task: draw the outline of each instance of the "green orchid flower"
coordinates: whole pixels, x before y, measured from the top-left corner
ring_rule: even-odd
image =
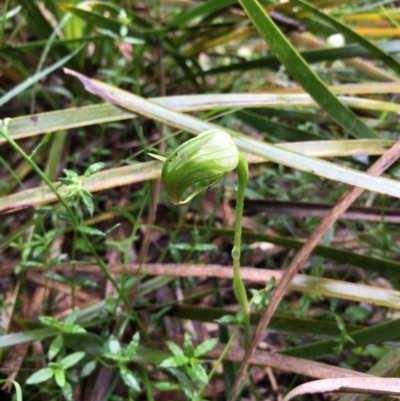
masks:
[[[165,160],[162,171],[162,180],[166,188],[169,199],[176,205],[186,203],[202,191],[217,183],[222,177],[226,173],[235,169],[239,162],[239,152],[231,136],[223,130],[215,129],[203,133],[189,140],[181,145]],[[193,188],[193,192],[184,199],[185,192],[190,188]]]

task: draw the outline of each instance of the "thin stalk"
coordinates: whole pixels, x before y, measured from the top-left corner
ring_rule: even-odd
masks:
[[[4,46],[5,41],[4,40],[4,36],[7,19],[7,13],[9,6],[9,0],[6,0],[3,9],[3,17],[1,22],[0,33],[0,48],[3,48]]]
[[[244,199],[245,190],[248,179],[248,165],[245,157],[239,152],[239,162],[237,168],[238,187],[236,199],[235,225],[234,228],[234,245],[232,250],[233,268],[233,280],[234,292],[242,312],[244,323],[244,337],[246,350],[249,344],[250,322],[250,310],[245,287],[241,278],[240,273],[241,240]]]
[[[45,47],[40,58],[36,69],[35,74],[39,74],[43,67],[47,57],[50,51],[54,41],[59,33],[67,22],[71,19],[72,15],[71,14],[67,14],[58,25],[54,30],[47,42]],[[35,102],[36,94],[39,86],[37,81],[33,87],[31,99],[30,111],[33,115],[35,108]]]
[[[143,362],[142,364],[141,362],[140,367],[142,374],[143,384],[146,395],[146,397],[147,401],[155,401],[153,391],[151,386],[151,382],[149,376],[149,375],[146,369],[146,366]]]
[[[73,238],[71,254],[72,264],[71,290],[71,306],[73,311],[75,309],[76,297],[76,280],[77,276],[76,267],[76,246],[78,239],[78,231],[76,226],[73,231]],[[80,211],[80,202],[81,198],[78,194],[76,201],[75,207],[76,211],[77,219],[79,219],[79,224],[82,225],[82,219]]]

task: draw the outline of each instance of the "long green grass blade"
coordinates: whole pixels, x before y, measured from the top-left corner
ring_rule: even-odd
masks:
[[[356,138],[376,138],[376,134],[371,130],[360,120],[341,102],[332,94],[324,83],[308,65],[274,23],[257,0],[239,0],[248,15],[260,33],[264,38],[272,50],[291,74],[315,100],[337,123]]]
[[[14,97],[21,93],[32,85],[34,84],[44,77],[48,75],[59,68],[65,64],[75,56],[83,47],[83,45],[77,49],[52,65],[48,67],[36,74],[30,77],[15,87],[0,98],[0,106],[4,105]]]
[[[395,260],[372,257],[345,250],[341,250],[330,247],[319,245],[314,249],[313,254],[321,256],[340,263],[344,262],[350,265],[356,266],[383,274],[385,274],[389,277],[400,277],[400,262],[395,261]],[[290,249],[300,250],[303,245],[302,242],[287,237],[275,236],[247,231],[243,231],[243,237],[249,240],[269,242]],[[231,236],[232,234],[231,230],[215,229],[217,233],[223,234],[229,232]]]
[[[199,18],[203,18],[215,12],[223,9],[227,7],[236,3],[236,0],[209,0],[189,10],[178,15],[173,21],[170,25],[173,27],[183,27],[193,20]]]
[[[341,33],[347,38],[351,41],[358,43],[366,49],[370,54],[379,58],[384,62],[386,66],[391,68],[398,74],[400,74],[400,65],[398,61],[389,54],[378,47],[351,29],[347,27],[338,20],[333,18],[326,14],[322,12],[315,7],[309,3],[303,0],[290,0],[290,2],[295,4],[309,11],[316,16],[326,22],[333,26],[337,31]]]
[[[328,49],[323,49],[303,51],[300,54],[307,62],[312,63],[323,61],[330,61],[358,57],[368,56],[369,52],[361,46],[356,44],[349,44],[343,47]],[[202,75],[209,75],[222,74],[230,72],[241,72],[255,69],[272,68],[277,68],[280,66],[280,62],[278,58],[273,56],[269,56],[265,57],[260,57],[255,60],[251,60],[238,62],[234,62],[230,64],[218,67],[211,68],[203,72]],[[395,54],[400,52],[400,41],[396,40],[391,42],[381,43],[378,46],[382,51]]]
[[[278,314],[276,314],[272,319],[270,327],[278,331],[296,333],[311,333],[315,335],[326,336],[332,337],[340,334],[336,322],[324,321],[308,318],[300,318]],[[166,314],[180,318],[206,322],[212,322],[226,315],[233,316],[238,312],[223,308],[198,306],[181,304],[175,306],[169,310]],[[348,332],[353,332],[361,329],[363,326],[360,326],[350,324],[345,326]],[[258,313],[252,313],[250,321],[252,325],[257,325],[260,317]]]
[[[380,344],[383,342],[400,338],[400,319],[396,319],[383,322],[367,328],[352,332],[350,336],[355,342],[346,342],[343,346],[344,349],[352,349],[372,344]],[[286,349],[278,352],[284,354],[309,359],[318,356],[334,353],[335,349],[338,345],[338,340],[324,340],[314,343]]]
[[[266,133],[268,138],[273,138],[277,141],[288,141],[293,142],[301,140],[301,141],[316,140],[320,140],[323,138],[313,133],[310,133],[306,131],[298,129],[285,125],[281,123],[277,123],[249,111],[236,112],[235,116],[239,118],[240,120],[262,132]]]

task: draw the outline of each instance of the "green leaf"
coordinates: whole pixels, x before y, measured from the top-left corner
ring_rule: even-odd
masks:
[[[140,388],[138,380],[133,372],[128,369],[127,367],[121,365],[120,369],[120,373],[123,380],[128,387],[136,391],[136,392],[140,392]]]
[[[186,364],[188,362],[189,358],[184,355],[179,355],[181,356],[173,356],[166,359],[158,366],[165,368],[170,368],[182,366]]]
[[[137,351],[138,346],[140,337],[139,332],[136,332],[132,340],[127,347],[126,352],[126,356],[127,358],[131,358]]]
[[[40,369],[40,370],[34,373],[26,380],[26,384],[30,384],[29,385],[41,383],[49,380],[53,377],[54,373],[53,369],[47,367],[47,368]]]
[[[64,276],[60,274],[56,273],[46,273],[45,276],[46,279],[53,281],[55,281],[62,284],[69,285],[70,285],[70,280]]]
[[[211,339],[207,340],[196,347],[194,354],[195,357],[198,357],[203,355],[209,352],[213,349],[215,348],[218,343],[218,339],[216,338]]]
[[[73,170],[68,169],[64,169],[63,171],[65,175],[67,178],[78,179],[79,177],[79,175]]]
[[[39,319],[40,322],[45,325],[48,326],[59,328],[62,326],[62,323],[60,322],[56,319],[52,317],[44,316],[40,316]]]
[[[84,176],[87,177],[88,177],[97,172],[103,169],[107,166],[107,164],[102,162],[98,162],[93,164],[85,171]]]
[[[83,188],[82,188],[80,192],[80,195],[82,200],[89,212],[91,216],[93,216],[94,210],[94,205],[92,195],[90,192]]]
[[[115,354],[110,352],[106,352],[101,355],[105,358],[107,358],[117,362],[122,362],[126,359],[120,354]]]
[[[180,347],[176,344],[170,341],[167,341],[166,343],[168,347],[173,354],[173,355],[178,356],[183,356],[184,354],[184,353]]]
[[[79,231],[88,235],[98,236],[102,236],[106,235],[101,231],[95,228],[87,226],[82,226],[81,224],[78,228]]]
[[[22,6],[18,6],[8,11],[4,17],[3,13],[0,13],[0,19],[4,19],[6,20],[10,19],[19,13],[19,12],[22,8]]]
[[[51,343],[49,348],[48,357],[49,360],[53,360],[58,353],[59,353],[63,346],[63,339],[61,335],[59,335],[55,337]]]
[[[184,350],[185,355],[189,357],[193,357],[194,355],[194,347],[191,341],[188,337],[185,337],[184,340]]]
[[[73,401],[73,395],[72,386],[69,384],[71,383],[66,382],[64,386],[62,388],[63,397],[64,397],[66,401]]]
[[[65,324],[63,328],[63,332],[66,333],[75,334],[79,334],[86,333],[86,329],[76,324]]]
[[[215,245],[213,244],[202,243],[198,243],[200,244],[194,244],[193,249],[200,252],[207,252],[216,251],[220,249]]]
[[[326,112],[345,130],[352,134],[356,138],[375,138],[378,136],[372,131],[352,112],[335,96],[331,92],[319,77],[309,66],[271,19],[257,0],[240,0],[242,6],[257,29],[264,38],[271,49],[285,66],[291,74]]]
[[[250,291],[252,294],[253,295],[250,301],[251,304],[253,304],[257,305],[261,303],[263,299],[263,298],[262,294],[259,292],[263,290],[258,290],[250,289]]]
[[[215,322],[219,323],[220,324],[234,324],[238,323],[238,319],[237,319],[236,315],[225,315],[220,318],[216,319],[215,318]]]
[[[193,381],[189,380],[188,376],[179,370],[177,369],[169,369],[170,373],[177,378],[177,379],[180,384],[182,390],[185,394],[188,399],[193,399],[196,393],[193,385]]]
[[[55,370],[54,375],[55,380],[58,386],[62,388],[65,384],[66,382],[64,370],[60,369],[56,369],[58,370]]]
[[[206,372],[204,368],[199,364],[194,364],[190,367],[188,367],[187,372],[188,370],[188,375],[196,382],[202,385],[207,384],[208,384],[208,377]]]
[[[172,250],[174,250],[189,251],[193,250],[193,245],[189,243],[179,243],[175,244],[173,243],[169,243],[169,248]]]
[[[180,388],[180,386],[178,384],[166,381],[158,381],[153,383],[154,388],[155,388],[160,391],[168,391],[179,390]]]
[[[120,343],[116,337],[112,335],[111,335],[108,342],[108,347],[111,353],[120,355],[121,353],[121,347]]]
[[[85,355],[85,352],[79,351],[77,352],[76,352],[67,356],[60,361],[61,366],[66,370],[67,369],[73,366],[79,362]]]
[[[80,374],[80,377],[86,377],[90,375],[95,369],[97,365],[96,359],[91,361],[87,362],[83,367]]]

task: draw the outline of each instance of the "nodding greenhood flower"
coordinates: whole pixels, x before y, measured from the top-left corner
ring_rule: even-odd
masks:
[[[205,132],[179,146],[165,161],[162,171],[162,180],[167,190],[168,196],[172,203],[177,204],[182,204],[188,202],[199,193],[217,183],[224,174],[236,168],[239,161],[239,152],[231,136],[222,130],[216,129]],[[194,190],[186,199],[182,200],[184,194],[191,186]]]

